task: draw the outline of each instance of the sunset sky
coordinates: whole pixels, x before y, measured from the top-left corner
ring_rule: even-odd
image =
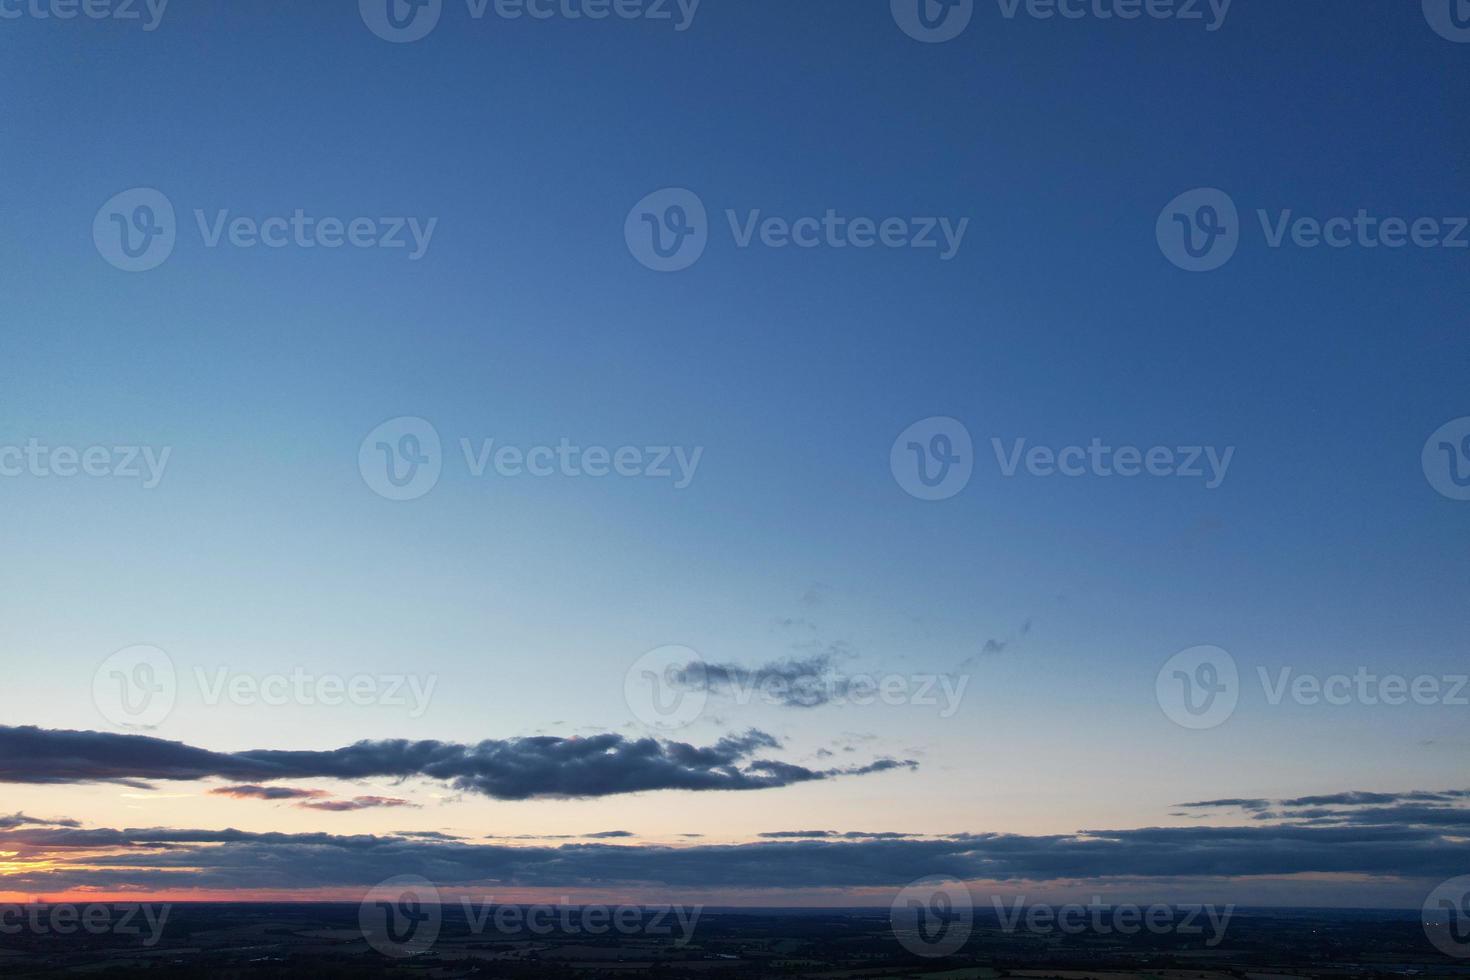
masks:
[[[288,898],[351,897],[396,874],[423,874],[447,892],[773,905],[882,904],[914,877],[945,874],[1009,896],[1417,907],[1436,882],[1464,872],[1470,823],[1467,661],[1470,503],[1438,493],[1420,453],[1439,427],[1469,415],[1466,248],[1271,247],[1257,213],[1444,221],[1468,212],[1463,78],[1470,49],[1432,31],[1416,4],[1238,1],[1217,31],[1179,20],[1040,20],[979,1],[964,35],[931,45],[905,35],[884,1],[704,0],[692,21],[475,18],[451,0],[431,35],[402,44],[375,37],[354,3],[178,3],[154,30],[119,21],[0,20],[0,221],[0,453],[136,449],[141,476],[1,475],[0,899],[78,894]],[[960,249],[742,247],[732,222],[844,216],[968,221]],[[1012,446],[1088,446],[1233,449],[1224,478],[1003,475]],[[437,221],[423,249],[262,247],[207,244],[216,217],[287,218]],[[1160,210],[1190,188],[1223,188],[1239,208],[1240,249],[1223,269],[1192,274],[1161,255]],[[708,208],[708,250],[677,273],[646,269],[623,233],[641,198],[686,187]],[[900,432],[933,417],[958,420],[973,441],[969,485],[944,501],[910,494],[890,460]],[[1208,644],[1238,665],[1238,707],[1214,728],[1176,725],[1155,686],[1171,656]],[[110,199],[133,188],[156,189],[177,213],[177,245],[157,269],[128,273],[99,253]],[[568,444],[667,456],[671,477],[474,472],[489,439],[522,451]],[[1438,682],[1429,704],[1271,702],[1278,679],[1360,672]],[[440,440],[438,482],[416,499],[393,500],[363,461],[397,440],[421,418]],[[108,659],[138,646],[166,654],[178,689],[163,716],[129,724],[106,693],[137,664]],[[229,686],[297,675],[376,684],[374,704],[264,703]],[[663,696],[707,699],[697,717],[671,728],[636,707],[641,656],[666,647]],[[818,677],[826,703],[739,695],[741,680]],[[857,675],[890,680],[907,694],[868,705],[843,696]]]

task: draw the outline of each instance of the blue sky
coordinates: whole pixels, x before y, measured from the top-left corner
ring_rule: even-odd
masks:
[[[1465,214],[1464,46],[1437,36],[1413,5],[1237,2],[1219,31],[1173,20],[1039,20],[979,3],[968,31],[941,45],[906,38],[882,2],[705,2],[687,31],[662,22],[473,19],[453,0],[423,41],[390,45],[368,31],[353,4],[171,4],[157,31],[111,22],[2,21],[4,346],[0,364],[0,444],[171,446],[167,477],[152,491],[125,480],[1,479],[3,644],[16,661],[1,701],[12,724],[105,730],[91,697],[93,669],[115,649],[151,643],[189,669],[434,672],[440,685],[429,712],[206,706],[189,697],[151,734],[217,750],[329,748],[371,738],[479,739],[637,729],[620,694],[626,669],[645,650],[682,643],[713,662],[758,665],[822,650],[854,654],[848,670],[974,673],[964,707],[948,720],[917,708],[721,709],[682,734],[701,745],[748,726],[774,732],[804,765],[835,738],[868,735],[863,757],[917,758],[920,768],[740,796],[651,794],[612,802],[434,803],[412,815],[343,815],[346,830],[600,828],[610,821],[657,840],[687,825],[735,840],[874,807],[886,830],[1041,833],[1177,823],[1169,807],[1185,800],[1456,787],[1467,748],[1463,707],[1270,706],[1253,690],[1255,669],[1448,675],[1463,669],[1470,505],[1435,494],[1419,463],[1429,433],[1466,414],[1465,249],[1269,248],[1255,212],[1445,218]],[[1063,447],[1099,438],[1119,445],[1236,447],[1226,480],[1211,491],[1195,480],[1001,477],[990,439]],[[460,441],[704,447],[695,480],[471,477]],[[438,218],[428,251],[205,248],[192,214],[287,215]],[[737,248],[724,213],[968,218],[961,250]],[[321,820],[251,802],[119,800],[109,784],[21,790],[25,808],[110,823],[147,818],[271,829]],[[1158,711],[1153,678],[1171,654],[1202,643],[1229,649],[1248,679],[1239,712],[1219,730],[1182,732]],[[429,419],[445,443],[443,479],[423,499],[393,503],[370,492],[356,466],[359,443],[379,423],[402,415]],[[660,275],[629,255],[622,224],[638,199],[667,186],[692,189],[710,211],[711,244],[691,269]],[[158,188],[179,212],[179,245],[159,269],[127,274],[100,259],[90,228],[103,202],[132,187]],[[1161,254],[1154,223],[1170,199],[1197,186],[1225,189],[1243,216],[1238,254],[1217,272],[1186,273]],[[914,500],[895,483],[888,452],[899,431],[931,415],[960,419],[976,442],[975,477],[949,501]]]

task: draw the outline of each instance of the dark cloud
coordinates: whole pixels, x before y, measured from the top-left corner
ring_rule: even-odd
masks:
[[[669,676],[672,683],[687,690],[702,691],[721,696],[748,698],[756,694],[771,702],[788,707],[818,707],[844,695],[850,683],[837,672],[835,655],[828,653],[819,653],[806,657],[774,661],[758,667],[747,667],[731,663],[716,664],[694,661],[674,669]]]
[[[10,815],[0,815],[0,831],[29,826],[40,827],[80,827],[81,825],[78,821],[69,819],[57,820],[50,820],[33,818],[21,812]]]
[[[252,785],[286,779],[430,778],[455,788],[503,800],[598,797],[655,790],[746,790],[767,789],[837,777],[916,767],[916,762],[882,759],[862,767],[816,770],[777,760],[752,758],[756,753],[781,747],[774,737],[756,730],[723,738],[711,746],[610,734],[568,738],[545,736],[483,741],[472,745],[434,741],[365,741],[331,751],[255,751],[221,753],[147,736],[0,726],[0,782],[45,784],[111,782],[146,788],[150,780],[187,781],[218,777]]]
[[[619,830],[591,833],[584,836],[588,839],[602,839],[629,838],[635,836],[630,831]]]
[[[323,790],[253,785],[235,785],[216,788],[209,791],[211,795],[225,796],[238,799],[256,799],[272,801],[289,800],[318,799],[331,795]]]
[[[857,840],[869,839],[878,840],[890,840],[912,838],[922,836],[916,834],[893,832],[841,832],[825,830],[814,830],[810,831],[791,831],[767,832],[756,835],[763,839],[834,839]]]
[[[672,846],[599,843],[517,846],[365,835],[277,834],[156,828],[120,830],[25,827],[0,832],[0,847],[36,865],[15,870],[6,883],[19,890],[54,891],[75,887],[274,889],[372,885],[396,874],[418,873],[443,886],[564,887],[645,884],[675,888],[854,888],[898,886],[927,875],[947,875],[965,880],[1046,881],[1206,878],[1333,874],[1439,880],[1464,872],[1464,848],[1457,836],[1419,827],[1252,826],[1080,831],[1068,835],[958,834],[941,839],[771,840],[745,844]]]
[[[378,796],[360,796],[349,800],[308,801],[297,804],[299,807],[329,812],[347,812],[380,808],[417,808],[419,805],[403,799]]]

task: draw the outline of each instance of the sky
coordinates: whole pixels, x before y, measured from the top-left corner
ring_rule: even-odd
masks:
[[[597,20],[576,3],[522,7],[449,0],[400,31],[376,2],[136,5],[140,18],[56,18],[49,0],[0,0],[0,169],[0,541],[0,643],[9,664],[0,704],[0,895],[344,896],[410,870],[453,888],[774,904],[880,904],[919,874],[948,875],[1013,895],[1215,898],[1259,904],[1410,905],[1463,868],[1469,503],[1466,288],[1466,39],[1435,5],[1246,1],[1122,19],[1119,0],[1064,4],[1077,18],[992,0],[949,10],[837,0],[628,4]],[[1315,241],[1335,218],[1341,247]]]

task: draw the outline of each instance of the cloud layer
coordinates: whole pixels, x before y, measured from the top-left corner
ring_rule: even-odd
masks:
[[[484,741],[471,745],[433,741],[366,741],[330,751],[255,751],[221,753],[147,736],[0,726],[0,782],[44,784],[114,782],[147,788],[149,781],[190,781],[216,777],[252,785],[290,779],[432,778],[460,790],[503,800],[598,797],[655,790],[752,790],[916,766],[885,758],[861,767],[815,770],[782,761],[753,758],[756,753],[781,747],[776,738],[757,730],[726,737],[711,746],[610,734],[571,738],[546,736]]]

